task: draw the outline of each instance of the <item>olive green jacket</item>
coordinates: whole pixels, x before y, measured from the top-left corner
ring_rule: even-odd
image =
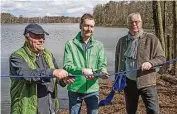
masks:
[[[37,96],[37,83],[31,79],[30,82],[28,79],[28,81],[22,78],[11,78],[11,86],[10,90],[11,100],[11,114],[37,114],[38,101]],[[30,68],[35,69],[36,67],[35,60],[36,62],[36,54],[31,52],[25,44],[23,47],[13,53],[12,55],[17,55],[21,57],[27,63]],[[43,53],[44,53],[44,57],[46,61],[50,68],[54,69],[54,65],[52,59],[52,54],[48,51],[45,49]],[[59,104],[57,98],[57,85],[55,87],[55,99],[56,107],[60,108],[59,107]],[[57,84],[56,81],[57,82],[55,78],[53,78],[54,83]]]

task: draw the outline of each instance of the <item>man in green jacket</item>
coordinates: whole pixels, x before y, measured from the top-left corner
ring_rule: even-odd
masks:
[[[139,96],[141,95],[141,96],[146,108],[147,114],[159,114],[158,98],[157,94],[156,83],[156,70],[151,67],[161,64],[165,62],[165,55],[161,45],[160,42],[156,36],[150,33],[144,32],[142,26],[142,21],[141,17],[139,13],[132,13],[128,16],[127,20],[128,28],[129,30],[128,35],[124,36],[121,38],[119,40],[116,47],[115,62],[115,72],[127,71],[131,71],[132,72],[127,72],[126,75],[126,81],[127,85],[124,90],[125,95],[126,107],[127,114],[136,114],[138,103]],[[135,69],[139,69],[137,68],[141,68],[141,70],[136,71],[134,70],[132,71],[130,70]]]
[[[108,78],[107,71],[107,63],[103,45],[102,43],[94,39],[93,35],[94,27],[95,24],[94,17],[90,14],[85,13],[81,18],[80,27],[81,31],[77,34],[75,38],[69,41],[65,44],[64,59],[64,69],[70,73],[73,74],[78,75],[82,75],[75,78],[75,82],[71,84],[68,85],[67,90],[68,88],[69,104],[69,108],[70,114],[80,114],[80,112],[83,100],[85,101],[87,108],[87,113],[90,114],[98,114],[99,90],[98,77],[91,76],[93,75],[91,74],[97,73],[101,73],[105,74],[104,78]]]
[[[29,24],[25,29],[24,33],[25,39],[25,41],[24,46],[19,49],[10,55],[10,74],[17,77],[11,78],[11,86],[10,90],[11,100],[11,114],[55,114],[59,107],[57,95],[58,94],[57,89],[57,84],[59,79],[64,79],[68,77],[68,73],[63,69],[58,69],[58,67],[54,58],[51,52],[44,48],[45,34],[48,35],[48,34],[40,25],[36,24]],[[70,81],[65,82],[72,82],[72,78]]]

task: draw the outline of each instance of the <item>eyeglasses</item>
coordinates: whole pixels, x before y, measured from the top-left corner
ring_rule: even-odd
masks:
[[[142,21],[130,21],[129,24],[135,24],[133,23],[138,24]]]
[[[29,36],[34,39],[44,39],[45,41],[45,37],[44,34],[39,34],[29,33]]]

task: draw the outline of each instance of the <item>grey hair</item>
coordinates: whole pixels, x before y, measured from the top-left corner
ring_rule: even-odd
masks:
[[[128,14],[130,15],[127,17],[127,24],[129,24],[131,18],[135,15],[137,15],[139,19],[139,21],[142,21],[140,13],[137,12],[135,13]]]
[[[30,38],[29,33],[25,33],[27,34],[23,35],[27,38],[29,38],[29,36]]]

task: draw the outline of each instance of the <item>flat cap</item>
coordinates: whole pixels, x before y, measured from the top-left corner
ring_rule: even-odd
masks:
[[[33,23],[28,25],[25,27],[25,30],[23,35],[25,35],[30,32],[34,33],[35,34],[44,34],[49,35],[40,25]]]

